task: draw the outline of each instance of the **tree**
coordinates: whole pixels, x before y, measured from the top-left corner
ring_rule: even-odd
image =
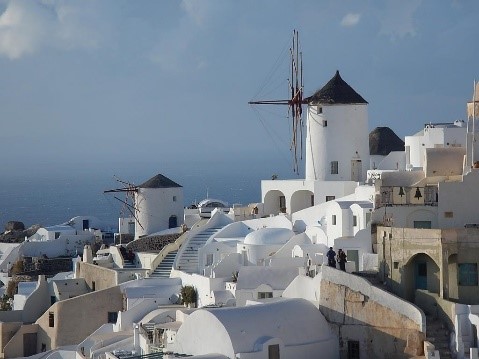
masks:
[[[185,305],[192,304],[196,304],[197,298],[197,294],[196,290],[193,286],[185,285],[187,286],[182,286],[181,290],[181,294],[182,304],[187,304]]]

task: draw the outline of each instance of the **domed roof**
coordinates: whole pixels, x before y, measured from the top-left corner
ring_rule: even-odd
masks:
[[[387,156],[390,152],[395,151],[405,151],[404,142],[388,127],[376,127],[369,135],[369,145],[370,155],[376,155]]]
[[[338,71],[337,70],[335,76],[323,87],[311,96],[304,100],[310,105],[323,104],[367,104],[368,102],[360,95],[347,83],[342,79]]]
[[[263,228],[256,231],[250,233],[245,237],[244,244],[257,245],[281,245],[286,243],[294,234],[292,230],[285,228]]]

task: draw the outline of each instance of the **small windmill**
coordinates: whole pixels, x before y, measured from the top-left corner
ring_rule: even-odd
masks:
[[[303,89],[304,91],[303,78],[302,53],[300,50],[299,37],[298,31],[294,30],[293,33],[292,45],[290,48],[290,63],[291,77],[288,81],[290,95],[290,99],[276,100],[269,100],[251,101],[247,104],[254,105],[288,105],[288,115],[291,115],[292,127],[292,134],[291,138],[290,149],[293,153],[293,171],[299,174],[299,169],[298,162],[302,159],[303,141],[303,130],[302,105],[307,103],[303,98]]]
[[[104,193],[125,193],[125,200],[120,199],[116,196],[113,197],[123,204],[122,208],[120,212],[124,213],[125,209],[128,211],[142,229],[144,229],[138,218],[137,214],[139,211],[136,206],[135,199],[135,195],[138,190],[138,186],[126,181],[124,181],[115,176],[114,175],[115,180],[120,183],[125,187],[121,188],[113,189],[104,191]]]

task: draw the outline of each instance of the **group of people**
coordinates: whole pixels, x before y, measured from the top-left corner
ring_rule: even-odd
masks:
[[[329,250],[326,255],[328,259],[328,266],[336,268],[336,264],[339,263],[339,266],[341,270],[345,271],[345,265],[347,261],[347,256],[345,252],[341,249],[339,249],[337,255],[336,253],[333,249],[333,247],[330,247]]]
[[[134,263],[135,256],[132,250],[130,249],[128,249],[128,252],[126,248],[121,245],[120,245],[119,249],[122,256],[124,260],[127,260],[131,262],[132,263]]]

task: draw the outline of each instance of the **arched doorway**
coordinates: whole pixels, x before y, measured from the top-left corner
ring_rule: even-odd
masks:
[[[293,213],[312,206],[314,205],[314,194],[312,191],[306,190],[301,190],[294,192],[291,198],[291,213]]]
[[[177,226],[177,217],[174,215],[173,215],[169,217],[169,228],[176,228]]]
[[[404,266],[401,281],[405,290],[405,298],[414,303],[415,291],[418,290],[426,290],[430,292],[440,294],[440,268],[432,258],[425,253],[418,253],[409,259],[408,263]]]
[[[279,213],[286,213],[286,201],[285,196],[282,191],[276,190],[271,190],[266,193],[264,197],[264,209],[265,215],[273,214],[276,215]]]

